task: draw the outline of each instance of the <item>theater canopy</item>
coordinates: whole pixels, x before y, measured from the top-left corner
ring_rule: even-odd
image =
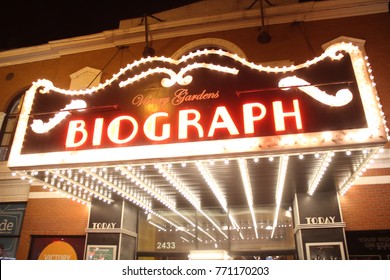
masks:
[[[387,139],[385,121],[367,58],[362,49],[348,42],[331,44],[321,56],[302,64],[279,67],[263,66],[222,50],[208,49],[195,51],[177,59],[162,57],[147,57],[129,64],[110,79],[95,87],[76,91],[60,89],[47,80],[37,80],[26,93],[9,161],[9,167],[24,177],[51,189],[60,191],[79,201],[89,203],[94,196],[111,204],[117,195],[124,197],[150,213],[157,214],[157,209],[168,209],[176,213],[179,209],[216,207],[228,212],[229,208],[262,205],[276,205],[291,204],[294,193],[332,190],[345,191]]]

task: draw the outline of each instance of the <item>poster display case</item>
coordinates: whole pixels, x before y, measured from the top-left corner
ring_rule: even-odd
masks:
[[[116,258],[116,254],[117,246],[113,245],[88,245],[87,248],[87,260],[115,260]]]
[[[306,243],[306,249],[307,255],[309,260],[344,260],[345,258],[344,250],[342,242],[320,242],[318,243]]]

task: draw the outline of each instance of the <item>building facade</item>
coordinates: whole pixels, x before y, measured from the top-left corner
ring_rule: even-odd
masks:
[[[154,15],[146,20],[140,18],[121,21],[118,29],[76,38],[53,41],[43,45],[0,52],[0,108],[2,112],[0,198],[2,214],[0,239],[9,257],[19,259],[192,259],[198,258],[275,259],[390,259],[390,153],[388,149],[386,119],[390,112],[388,71],[390,63],[390,21],[388,1],[288,1],[253,1],[233,1],[209,0]],[[322,95],[337,88],[338,93],[328,97],[329,106],[321,107],[313,100],[310,89]],[[339,93],[345,97],[343,105],[335,100]],[[38,137],[28,129],[39,122],[36,129]],[[354,103],[353,107],[343,111],[342,106]],[[374,121],[375,131],[366,136]],[[336,58],[343,52],[346,60]],[[287,76],[298,80],[286,81]]]

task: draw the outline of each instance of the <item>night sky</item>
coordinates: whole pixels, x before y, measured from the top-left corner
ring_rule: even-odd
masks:
[[[0,11],[0,51],[43,44],[49,41],[91,34],[118,28],[120,20],[141,17],[145,14],[152,15],[159,12],[199,1],[191,0],[120,0],[100,1],[84,0],[52,1],[45,0],[33,1],[9,0],[4,2]]]

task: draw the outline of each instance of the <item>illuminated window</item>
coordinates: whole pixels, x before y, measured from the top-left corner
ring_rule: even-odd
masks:
[[[7,111],[2,124],[1,132],[0,159],[1,161],[8,160],[10,150],[14,136],[19,116],[20,111],[22,107],[23,100],[25,92],[24,90],[18,94],[16,98],[11,102],[7,109]]]
[[[243,58],[246,58],[245,54],[239,47],[232,43],[228,41],[222,39],[216,38],[203,38],[205,39],[200,39],[189,43],[185,45],[176,51],[172,56],[172,58],[177,59],[193,51],[200,49],[221,49],[237,55]]]

